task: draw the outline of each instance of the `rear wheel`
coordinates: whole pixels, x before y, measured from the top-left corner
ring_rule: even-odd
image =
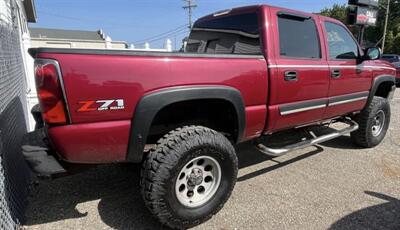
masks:
[[[148,155],[143,165],[141,176],[141,191],[146,205],[153,214],[158,218],[160,222],[173,228],[183,229],[195,226],[207,220],[220,210],[229,197],[235,184],[238,168],[238,163],[234,148],[229,141],[221,134],[211,129],[199,126],[187,126],[172,131],[159,140],[157,145]]]
[[[378,145],[384,138],[388,129],[390,121],[390,105],[387,99],[379,97],[374,97],[373,99],[366,109],[365,109],[353,119],[360,125],[359,129],[351,134],[353,142],[363,147],[369,148]]]

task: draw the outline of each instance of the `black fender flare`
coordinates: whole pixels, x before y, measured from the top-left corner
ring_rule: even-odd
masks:
[[[375,95],[377,90],[380,85],[381,84],[385,82],[389,82],[393,83],[394,87],[396,85],[395,82],[395,77],[391,75],[380,75],[376,77],[375,77],[373,81],[370,93],[368,97],[368,99],[366,105],[367,107],[371,102],[372,100]]]
[[[141,162],[145,145],[146,144],[147,136],[154,118],[159,111],[168,105],[178,102],[201,99],[221,99],[230,102],[234,107],[237,114],[238,122],[238,133],[236,142],[240,142],[244,134],[246,118],[245,115],[245,106],[240,91],[234,88],[226,86],[194,86],[184,87],[174,87],[163,89],[144,95],[137,104],[131,124],[131,131],[128,144],[127,161],[130,162]]]

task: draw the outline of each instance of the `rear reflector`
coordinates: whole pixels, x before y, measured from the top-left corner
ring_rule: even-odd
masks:
[[[63,96],[58,69],[58,65],[56,61],[50,60],[40,59],[35,62],[35,78],[38,96],[42,112],[43,119],[46,123],[51,124],[66,124],[67,122],[66,108],[64,103]]]

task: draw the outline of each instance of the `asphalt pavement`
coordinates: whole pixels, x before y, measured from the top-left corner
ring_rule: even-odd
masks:
[[[388,133],[382,144],[372,149],[363,149],[353,145],[349,137],[345,136],[319,145],[296,151],[282,157],[272,158],[262,155],[249,144],[243,144],[237,147],[240,165],[237,184],[231,197],[222,210],[209,221],[195,228],[198,229],[400,229],[400,89],[398,89],[392,102],[392,118]],[[27,229],[36,229],[167,229],[154,220],[145,207],[138,190],[139,166],[127,165],[111,165],[94,168],[83,173],[54,180],[42,181],[33,189],[27,213]]]

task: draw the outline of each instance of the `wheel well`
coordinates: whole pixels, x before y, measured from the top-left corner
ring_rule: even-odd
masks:
[[[393,82],[386,81],[384,82],[383,82],[378,86],[374,96],[378,96],[380,97],[387,98],[392,89],[393,84],[394,86]]]
[[[147,141],[148,144],[154,143],[165,134],[174,129],[186,125],[201,125],[215,130],[222,133],[230,140],[235,141],[238,135],[238,116],[232,103],[226,100],[220,99],[201,99],[197,100],[191,100],[173,103],[164,107],[157,113],[152,122]]]

